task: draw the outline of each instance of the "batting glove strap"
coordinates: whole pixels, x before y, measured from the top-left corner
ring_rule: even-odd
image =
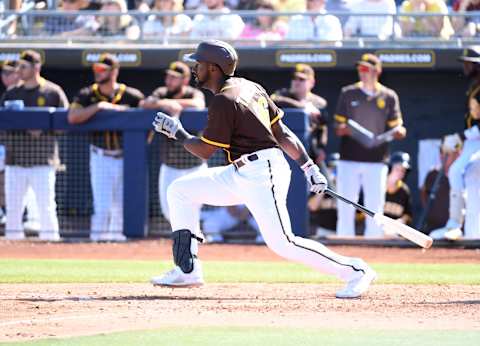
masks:
[[[318,166],[311,160],[310,160],[303,165],[301,167],[310,186],[310,191],[319,194],[323,193],[328,186],[327,180],[324,175],[321,174]]]

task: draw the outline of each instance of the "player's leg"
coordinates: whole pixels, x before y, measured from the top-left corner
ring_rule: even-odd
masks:
[[[5,171],[5,199],[6,215],[5,238],[13,240],[24,239],[25,237],[22,221],[24,206],[24,197],[28,188],[27,177],[25,173],[25,168],[7,165]]]
[[[357,282],[363,278],[361,287],[357,284],[356,291],[351,288],[344,296],[355,297],[363,293],[374,278],[375,274],[363,260],[342,256],[330,250],[320,243],[313,240],[295,236],[292,232],[287,206],[287,197],[290,180],[290,169],[285,159],[274,158],[267,162],[268,168],[261,171],[251,169],[239,170],[240,175],[238,185],[244,186],[241,190],[247,206],[257,221],[267,246],[279,255],[290,260],[302,263],[321,272],[333,275],[347,282]],[[265,162],[259,162],[259,166]]]
[[[151,282],[155,285],[174,287],[197,286],[203,284],[203,275],[200,261],[198,259],[198,244],[201,239],[199,229],[200,205],[205,204],[220,206],[233,205],[243,203],[235,191],[233,177],[235,167],[231,166],[211,168],[200,170],[177,179],[170,184],[167,191],[167,198],[170,211],[170,221],[172,229],[173,247],[173,256],[176,267],[162,276],[152,278]]]
[[[40,226],[40,216],[38,207],[35,194],[30,186],[27,190],[24,203],[26,208],[27,219],[23,226],[27,229],[39,231],[41,227]]]
[[[229,229],[235,226],[239,221],[229,213],[227,207],[220,207],[213,210],[206,212],[202,214],[203,224],[203,228],[202,230],[208,242],[219,242],[223,241],[222,231]]]
[[[51,166],[41,166],[29,169],[31,187],[34,192],[40,216],[40,225],[39,238],[42,240],[53,241],[57,241],[60,239],[57,212],[57,207],[55,197],[55,187],[56,175],[55,168]]]
[[[369,209],[377,213],[383,213],[383,209],[385,204],[386,188],[386,183],[388,171],[388,167],[382,163],[362,163],[364,168],[362,174],[362,183],[365,202],[365,206]],[[372,217],[367,217],[366,222],[365,237],[383,237],[383,231],[381,227],[377,225]]]
[[[361,164],[356,162],[348,161],[344,161],[340,160],[337,165],[337,180],[336,182],[337,192],[346,198],[354,201],[358,201],[360,190],[360,172]],[[355,210],[352,206],[345,203],[337,203],[337,227],[336,232],[338,236],[346,236],[351,237],[355,236]]]
[[[90,178],[92,190],[94,211],[91,220],[91,228],[90,239],[93,241],[102,241],[109,240],[110,236],[109,231],[109,221],[110,211],[113,195],[111,183],[112,177],[111,172],[111,168],[105,157],[91,150],[90,153]]]
[[[465,177],[466,193],[466,209],[464,231],[464,238],[469,239],[480,239],[480,151],[478,151],[472,158],[466,169]]]
[[[111,205],[109,230],[112,241],[116,241],[121,242],[126,241],[126,237],[123,233],[123,198],[124,194],[123,181],[123,162],[124,162],[122,158],[108,158],[111,162],[111,166],[113,179],[110,184],[112,185],[112,203]]]
[[[208,168],[207,164],[203,164],[199,166],[194,167],[185,169],[180,169],[168,166],[169,165],[162,164],[160,168],[158,181],[159,187],[159,198],[160,206],[163,216],[169,221],[169,208],[167,198],[167,190],[171,183],[178,178],[197,171]]]
[[[475,152],[478,151],[480,141],[476,140],[465,140],[461,154],[449,168],[448,176],[450,185],[449,212],[449,219],[445,227],[445,238],[453,240],[459,239],[462,235],[461,227],[464,219],[463,214],[465,207],[464,191],[465,187],[465,183],[464,176],[466,168]]]

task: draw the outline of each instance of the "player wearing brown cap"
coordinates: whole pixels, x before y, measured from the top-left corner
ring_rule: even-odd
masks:
[[[178,61],[174,61],[169,66],[165,74],[165,86],[158,87],[153,93],[140,103],[140,106],[147,109],[155,109],[160,110],[174,117],[180,118],[182,111],[187,108],[198,109],[204,109],[205,105],[204,94],[199,90],[188,85],[191,77],[191,72],[189,66],[182,62]],[[207,167],[205,161],[187,152],[180,143],[164,136],[160,136],[161,165],[159,175],[159,197],[161,210],[165,218],[169,221],[169,209],[167,199],[167,189],[172,181],[182,176],[202,169]],[[197,206],[201,209],[201,204]]]
[[[24,208],[24,199],[30,187],[33,191],[38,205],[40,228],[39,237],[44,240],[55,241],[60,240],[56,210],[55,193],[56,167],[59,161],[57,139],[53,133],[37,130],[30,130],[26,131],[9,131],[6,143],[6,166],[5,183],[7,216],[6,225],[6,237],[12,239],[23,239],[25,235],[22,223],[22,219]],[[68,100],[62,88],[56,84],[41,77],[42,57],[37,51],[27,50],[21,53],[18,62],[18,72],[21,82],[5,92],[0,102],[1,106],[8,106],[13,103],[18,107],[20,102],[23,107],[68,107]]]
[[[335,116],[336,134],[341,137],[340,146],[340,159],[337,166],[337,187],[338,193],[351,200],[357,201],[361,189],[363,189],[366,207],[379,213],[383,212],[386,192],[387,166],[384,162],[388,153],[388,143],[380,142],[368,145],[361,141],[354,131],[353,122],[376,136],[392,129],[392,136],[397,139],[405,137],[407,131],[404,127],[397,94],[393,91],[378,82],[382,69],[381,59],[372,54],[363,54],[361,58],[356,65],[360,81],[356,83],[343,88],[339,97]],[[349,205],[340,202],[338,207],[337,236],[355,236],[355,210]],[[371,218],[367,218],[366,223],[365,236],[372,237],[383,237],[383,231]]]
[[[93,195],[94,213],[91,219],[91,229],[90,240],[95,241],[125,241],[126,239],[123,233],[123,166],[122,133],[118,131],[94,131],[90,137],[90,175]],[[80,90],[74,98],[69,111],[68,119],[71,124],[79,124],[87,122],[100,111],[124,111],[130,108],[138,107],[140,102],[145,97],[139,90],[117,82],[120,68],[119,60],[113,55],[109,54],[102,54],[99,59],[92,67],[95,83]]]

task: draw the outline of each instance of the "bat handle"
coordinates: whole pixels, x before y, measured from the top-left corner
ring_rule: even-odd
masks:
[[[371,217],[374,217],[375,213],[371,211],[363,206],[348,199],[340,195],[336,192],[330,189],[331,188],[326,188],[324,192],[325,193],[342,201],[353,206],[355,208],[366,214]]]

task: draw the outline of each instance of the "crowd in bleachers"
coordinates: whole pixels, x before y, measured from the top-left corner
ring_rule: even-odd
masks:
[[[250,40],[273,41],[289,40],[337,42],[347,38],[363,37],[381,39],[422,37],[448,39],[454,37],[474,37],[478,35],[477,27],[480,22],[480,15],[476,14],[480,7],[480,0],[457,0],[445,2],[445,0],[405,0],[401,1],[389,0],[238,0],[171,0],[133,1],[127,4],[127,0],[62,0],[57,2],[56,13],[49,12],[42,15],[41,9],[34,12],[31,20],[17,22],[15,31],[10,34],[14,37],[31,36],[81,38],[100,38],[137,40],[146,39],[161,41],[166,38],[195,39],[212,37],[230,40]],[[468,13],[464,16],[447,16],[458,12]],[[252,12],[239,14],[231,12],[247,10]],[[85,10],[97,12],[77,13]],[[182,13],[185,9],[190,12]],[[78,12],[70,15],[69,12]],[[467,14],[473,11],[473,15]]]

